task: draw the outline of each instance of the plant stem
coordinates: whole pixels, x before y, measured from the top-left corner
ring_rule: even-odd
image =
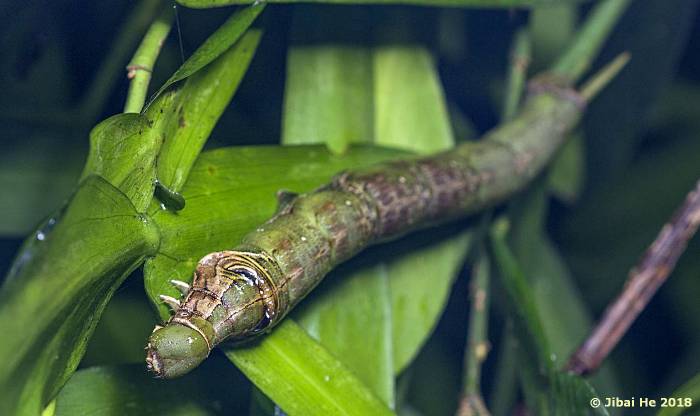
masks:
[[[144,37],[139,47],[127,67],[128,77],[131,80],[124,110],[125,113],[136,113],[140,112],[144,105],[155,62],[159,54],[163,44],[168,35],[171,28],[173,18],[173,14],[169,7],[163,7],[162,11],[151,25]]]
[[[627,7],[631,0],[603,0],[597,4],[590,14],[582,28],[579,30],[572,43],[560,58],[552,69],[552,73],[570,83],[574,83],[586,72],[604,44],[613,28]]]
[[[506,323],[502,331],[501,343],[497,354],[498,360],[496,365],[495,378],[495,385],[492,390],[489,406],[494,416],[506,416],[512,407],[516,397],[516,391],[517,347],[517,341],[513,332],[512,323],[509,319]]]
[[[566,369],[577,374],[587,374],[596,370],[622,337],[672,271],[678,259],[700,224],[700,180],[688,195],[683,204],[676,212],[670,222],[666,224],[640,261],[631,271],[622,293],[606,310],[602,319],[586,340],[571,357],[567,365]]]
[[[624,52],[616,57],[614,60],[609,63],[595,76],[586,82],[580,89],[582,96],[588,101],[599,93],[624,67],[630,59],[630,53]]]
[[[118,77],[114,76],[124,67],[124,61],[146,29],[160,10],[164,0],[143,0],[133,10],[119,31],[107,57],[102,62],[88,89],[88,93],[84,95],[77,109],[81,122],[87,125],[92,124],[99,115]]]
[[[510,61],[510,69],[507,82],[505,99],[503,104],[502,117],[503,122],[508,121],[515,117],[520,104],[521,99],[524,89],[525,82],[527,75],[527,70],[531,61],[531,44],[529,34],[527,30],[523,28],[516,32],[511,52]]]
[[[482,416],[490,415],[483,402],[480,386],[480,378],[481,366],[490,348],[487,338],[488,304],[489,282],[490,274],[488,257],[483,253],[483,249],[480,250],[472,272],[471,295],[471,309],[467,345],[464,360],[465,365],[464,372],[464,389],[457,415],[461,416],[478,415]]]

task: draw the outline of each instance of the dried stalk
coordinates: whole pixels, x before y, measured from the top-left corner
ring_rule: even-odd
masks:
[[[700,224],[700,180],[688,195],[683,204],[676,212],[670,221],[663,227],[655,240],[647,250],[638,264],[630,271],[628,279],[621,294],[606,310],[602,319],[590,335],[569,360],[566,369],[580,375],[588,374],[596,370],[616,345],[659,288],[666,280]]]

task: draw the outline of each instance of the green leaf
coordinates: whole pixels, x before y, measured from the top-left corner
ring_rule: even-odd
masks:
[[[339,361],[311,337],[291,319],[286,319],[275,330],[252,347],[225,349],[226,355],[263,391],[289,415],[389,415],[393,414],[382,402]]]
[[[551,403],[552,415],[581,416],[595,415],[604,416],[608,416],[607,409],[602,404],[595,408],[591,404],[593,399],[597,398],[604,404],[605,397],[601,398],[586,380],[579,376],[569,373],[557,372],[549,376],[552,384]]]
[[[98,175],[123,192],[134,205],[139,212],[143,212],[148,205],[152,197],[155,177],[155,160],[162,141],[150,128],[151,122],[144,116],[139,114],[119,114],[102,121],[90,133],[90,152],[83,172],[82,179],[92,175]]]
[[[76,368],[99,317],[111,295],[130,272],[142,262],[145,256],[155,253],[159,236],[154,224],[138,213],[128,197],[100,177],[88,176],[83,182],[61,217],[51,219],[25,242],[0,292],[0,332],[10,335],[0,345],[0,351],[6,358],[0,361],[0,414],[38,415]]]
[[[471,7],[494,8],[533,7],[533,6],[574,3],[582,2],[587,0],[268,0],[267,3],[295,3],[299,2],[306,3],[356,4],[407,4],[412,5],[435,6]],[[179,3],[187,7],[198,8],[207,8],[241,4],[255,4],[255,0],[178,0]]]
[[[199,47],[167,81],[161,87],[152,98],[151,102],[161,95],[168,88],[175,83],[184,79],[194,74],[226,52],[245,32],[265,7],[265,3],[256,2],[252,5],[236,12],[203,43]]]
[[[598,396],[594,389],[581,377],[572,374],[559,372],[555,366],[556,356],[552,354],[551,341],[548,337],[535,295],[531,289],[522,268],[506,243],[506,235],[508,231],[508,221],[502,220],[495,223],[491,230],[490,237],[491,249],[494,261],[498,267],[500,279],[508,297],[509,311],[514,323],[520,346],[522,350],[522,357],[518,359],[522,364],[521,373],[525,394],[529,407],[536,410],[537,414],[587,415],[591,414],[608,415],[604,407],[594,408],[590,407],[590,400]]]
[[[513,252],[527,277],[540,312],[546,336],[551,341],[552,355],[558,366],[563,366],[567,357],[587,335],[594,325],[590,312],[585,304],[568,268],[555,246],[545,232],[544,221],[547,215],[549,201],[548,196],[548,187],[551,183],[553,172],[547,176],[542,178],[529,190],[514,200],[511,211],[513,222],[511,237]],[[614,375],[608,366],[604,366],[593,379],[597,387],[608,393],[613,393],[618,390]]]
[[[384,263],[364,264],[361,257],[328,275],[329,284],[318,288],[318,292],[295,315],[306,331],[332,353],[341,359],[343,363],[357,375],[359,379],[389,406],[394,406],[394,383],[390,286],[386,267]]]
[[[250,29],[236,43],[205,68],[189,77],[182,87],[173,93],[172,97],[163,96],[147,110],[146,116],[156,123],[154,130],[165,139],[157,161],[157,179],[171,191],[179,191],[187,179],[190,170],[215,125],[232,98],[244,75],[255,52],[261,36],[261,31]]]
[[[325,143],[333,153],[343,153],[351,143],[366,143],[372,139],[371,54],[366,48],[349,45],[325,45],[315,46],[301,45],[290,48],[288,59],[282,144],[293,144]]]
[[[242,414],[246,410],[247,388],[240,388],[243,377],[222,359],[214,359],[184,377],[174,380],[159,380],[151,378],[144,370],[142,364],[94,367],[78,371],[68,382],[56,398],[54,416],[92,415],[97,416],[157,416],[165,414],[175,416],[198,416]]]
[[[384,46],[375,48],[373,56],[374,78],[375,82],[374,91],[374,140],[377,144],[407,149],[421,154],[432,153],[450,148],[455,145],[440,81],[430,53],[424,48],[417,45],[398,46]]]

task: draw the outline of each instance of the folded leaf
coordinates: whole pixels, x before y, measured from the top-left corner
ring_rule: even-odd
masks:
[[[235,13],[206,40],[161,87],[151,99],[152,102],[173,84],[186,78],[192,75],[216,59],[230,48],[245,32],[251,25],[257,16],[263,11],[266,3],[256,3],[251,6],[238,11]]]
[[[126,276],[143,261],[144,257],[155,252],[158,245],[158,233],[153,223],[139,213],[124,194],[100,177],[88,176],[75,194],[62,216],[50,219],[45,227],[29,238],[21,250],[0,292],[0,332],[13,335],[0,344],[0,351],[7,357],[0,362],[0,414],[35,415],[41,411],[76,368],[90,336],[107,301]]]
[[[237,42],[208,65],[189,77],[167,102],[165,108],[157,102],[147,110],[146,115],[157,123],[155,129],[165,140],[157,160],[157,178],[161,184],[176,192],[182,189],[191,168],[214,127],[231,100],[249,66],[261,37],[262,31],[251,29],[241,36]]]

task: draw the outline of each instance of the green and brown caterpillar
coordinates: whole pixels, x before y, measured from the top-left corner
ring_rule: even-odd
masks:
[[[366,169],[344,172],[334,177],[330,183],[312,192],[297,196],[281,192],[279,210],[275,216],[245,237],[240,245],[232,250],[212,253],[204,257],[197,265],[191,287],[184,282],[172,281],[186,295],[182,301],[169,297],[160,297],[176,310],[164,327],[156,327],[147,345],[147,367],[156,377],[171,378],[187,373],[201,363],[215,346],[226,340],[241,341],[269,330],[315,287],[330,270],[372,244],[394,238],[419,228],[461,217],[501,202],[521,188],[543,169],[563,142],[566,134],[577,122],[590,95],[584,86],[582,94],[545,79],[531,84],[530,95],[518,117],[487,134],[482,140],[463,144],[451,150],[428,157],[384,163]]]

